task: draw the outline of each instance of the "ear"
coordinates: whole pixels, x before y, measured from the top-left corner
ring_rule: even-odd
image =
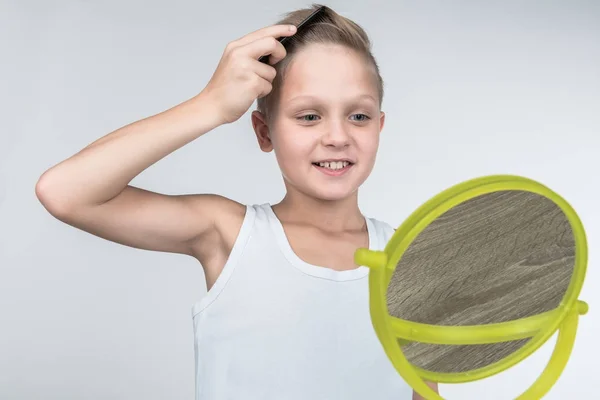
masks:
[[[385,114],[382,110],[382,112],[380,112],[380,132],[382,131],[385,124]]]
[[[253,111],[251,115],[252,124],[258,141],[259,146],[263,152],[269,152],[273,150],[272,142],[270,138],[270,134],[268,125],[265,117],[261,112],[257,111]]]

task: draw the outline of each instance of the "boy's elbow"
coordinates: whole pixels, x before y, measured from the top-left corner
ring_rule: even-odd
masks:
[[[38,200],[50,214],[59,219],[65,219],[70,213],[70,208],[67,202],[62,199],[60,194],[53,183],[52,178],[47,171],[43,174],[42,174],[36,183],[35,188],[35,194]]]

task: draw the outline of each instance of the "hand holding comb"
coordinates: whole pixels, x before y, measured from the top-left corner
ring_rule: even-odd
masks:
[[[325,6],[321,6],[313,11],[310,15],[300,22],[297,26],[296,35],[302,30],[316,23],[324,21],[324,17],[326,8]],[[287,36],[276,39],[284,46],[290,40],[291,36]],[[269,55],[264,55],[257,60],[264,63],[268,63]]]

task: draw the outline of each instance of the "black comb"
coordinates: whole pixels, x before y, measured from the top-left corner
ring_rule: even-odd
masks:
[[[324,12],[326,7],[325,6],[321,6],[315,10],[307,17],[299,23],[296,27],[296,31],[295,35],[299,33],[301,29],[306,27],[317,20]],[[278,41],[285,46],[285,43],[290,40],[291,36],[278,37]],[[265,63],[269,62],[268,61],[269,55],[265,55],[260,57],[258,61]]]

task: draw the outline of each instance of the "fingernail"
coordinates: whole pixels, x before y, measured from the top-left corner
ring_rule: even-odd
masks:
[[[296,30],[296,26],[294,25],[290,25],[289,28],[290,31],[293,32]]]

